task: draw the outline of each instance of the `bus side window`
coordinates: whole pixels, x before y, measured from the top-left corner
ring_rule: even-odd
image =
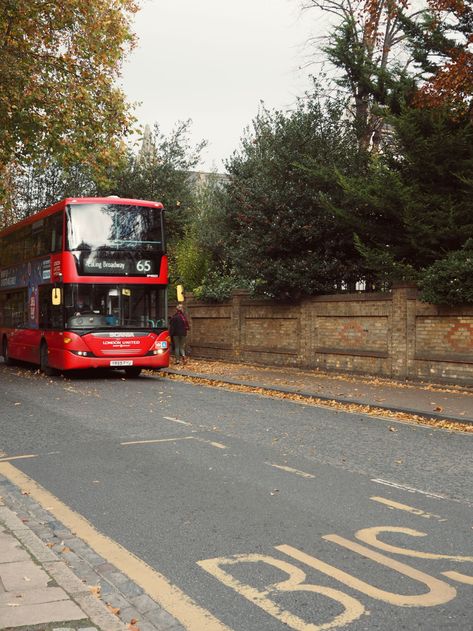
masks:
[[[63,223],[63,214],[62,212],[52,216],[53,225],[52,244],[51,242],[53,252],[58,252],[62,250]]]

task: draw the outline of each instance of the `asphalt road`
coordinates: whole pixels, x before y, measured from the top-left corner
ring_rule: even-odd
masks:
[[[211,613],[225,629],[236,631],[312,631],[331,628],[399,630],[473,630],[473,435],[448,432],[302,405],[297,403],[145,376],[137,380],[123,380],[119,373],[74,379],[51,379],[25,368],[8,369],[0,364],[0,449],[9,456],[34,455],[11,463],[93,524],[100,531],[151,566],[201,608]]]

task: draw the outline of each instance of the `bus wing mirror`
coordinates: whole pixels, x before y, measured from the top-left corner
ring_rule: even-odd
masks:
[[[183,285],[177,285],[176,289],[177,293],[177,301],[180,302],[184,302],[184,289]]]
[[[57,306],[61,304],[62,302],[62,298],[61,289],[59,288],[53,288],[52,291],[52,298],[51,296],[53,306]]]

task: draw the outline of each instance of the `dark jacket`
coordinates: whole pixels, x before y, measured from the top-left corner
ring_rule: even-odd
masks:
[[[185,314],[179,311],[175,311],[177,312],[171,317],[169,331],[171,336],[186,336],[189,329],[189,324]]]

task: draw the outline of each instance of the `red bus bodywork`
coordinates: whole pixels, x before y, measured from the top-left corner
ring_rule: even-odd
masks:
[[[110,197],[102,198],[68,198],[0,232],[0,349],[7,364],[17,360],[38,364],[47,372],[94,368],[123,368],[131,376],[137,376],[142,368],[158,369],[169,366],[170,340],[167,325],[166,289],[168,281],[168,265],[164,249],[163,206],[155,202]],[[86,212],[88,234],[94,234],[93,218],[95,208],[99,208],[100,218],[106,221],[109,229],[115,216],[128,217],[127,212],[149,213],[155,223],[158,215],[161,227],[159,253],[151,241],[144,242],[149,249],[144,254],[150,259],[135,261],[133,240],[126,240],[127,252],[105,252],[102,246],[91,256],[90,247],[79,244],[80,250],[73,252],[67,246],[67,213]],[[83,289],[103,302],[86,314],[73,313],[74,307],[65,305],[66,295],[73,296]],[[35,256],[35,225],[46,233],[44,226],[48,226],[55,241],[55,251]],[[129,312],[134,307],[141,314],[124,327],[120,325],[120,316],[112,313],[112,302],[126,302]],[[23,252],[23,259],[18,263],[11,264],[24,234],[33,244],[31,254]],[[101,264],[129,270],[125,274],[117,275],[109,270],[106,274],[94,272],[94,264],[98,270]],[[60,291],[62,304],[52,306],[52,289]],[[62,226],[62,234],[53,234],[53,223]],[[160,319],[153,319],[158,310],[158,301]],[[146,302],[148,311],[143,310]],[[131,269],[133,265],[141,270]]]

